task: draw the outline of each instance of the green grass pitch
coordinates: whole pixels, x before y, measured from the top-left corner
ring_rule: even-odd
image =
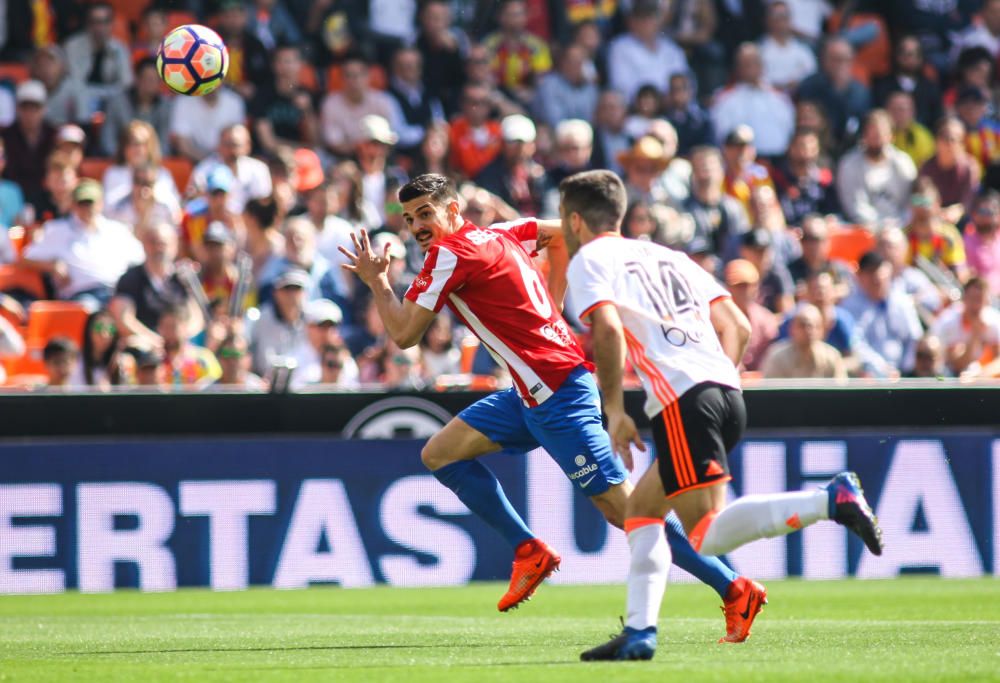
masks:
[[[994,579],[960,580],[910,578],[891,581],[769,582],[770,603],[758,618],[752,638],[744,645],[718,645],[724,626],[716,594],[702,585],[669,585],[660,624],[660,648],[653,662],[582,664],[577,655],[617,631],[625,595],[622,586],[543,586],[531,603],[508,615],[495,612],[495,603],[504,587],[493,583],[453,589],[396,589],[346,590],[323,587],[300,591],[253,590],[231,594],[189,589],[175,593],[144,594],[128,591],[102,595],[0,596],[0,681],[297,681],[398,681],[406,683],[453,681],[600,681],[767,682],[1000,680],[1000,582]]]

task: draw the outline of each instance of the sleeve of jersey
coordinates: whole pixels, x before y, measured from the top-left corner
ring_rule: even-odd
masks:
[[[526,218],[518,220],[502,223],[498,223],[490,225],[490,229],[506,231],[518,241],[529,253],[534,251],[538,236],[538,226],[537,221],[533,218]]]
[[[405,294],[405,298],[424,308],[436,312],[440,311],[447,299],[448,295],[462,283],[458,257],[451,251],[446,248],[434,246],[430,249],[425,259],[424,266]]]
[[[718,300],[730,297],[730,293],[725,289],[721,283],[692,260],[685,256],[683,261],[684,265],[684,275],[696,290],[696,297],[711,304]]]
[[[615,304],[615,297],[612,279],[609,272],[603,266],[592,259],[587,259],[578,255],[572,259],[567,272],[568,291],[572,293],[572,301],[580,321],[589,326],[588,318],[591,312],[603,304]]]

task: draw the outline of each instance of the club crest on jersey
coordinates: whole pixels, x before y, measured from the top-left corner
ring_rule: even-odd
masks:
[[[478,246],[485,244],[500,237],[501,233],[485,230],[476,228],[465,233],[465,237]]]
[[[423,291],[427,289],[430,284],[431,278],[426,279],[421,276],[417,276],[413,281],[412,286],[415,290],[419,291]]]

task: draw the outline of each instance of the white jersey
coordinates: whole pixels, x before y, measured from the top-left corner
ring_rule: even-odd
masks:
[[[710,318],[710,303],[730,295],[717,281],[684,254],[651,242],[622,238],[616,232],[607,234],[581,247],[569,264],[568,285],[582,321],[595,309],[604,304],[615,304],[622,321],[629,354],[647,393],[646,412],[651,417],[657,415],[695,385],[709,381],[740,389],[739,373],[722,348]]]

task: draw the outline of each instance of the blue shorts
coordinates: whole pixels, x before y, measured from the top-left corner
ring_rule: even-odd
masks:
[[[494,442],[509,450],[528,451],[542,446],[584,495],[593,496],[606,492],[610,486],[623,482],[628,476],[621,459],[612,452],[609,438],[602,425],[599,394],[593,376],[582,366],[574,370],[560,388],[540,406],[528,408],[513,388],[491,394],[463,410],[458,417]]]

